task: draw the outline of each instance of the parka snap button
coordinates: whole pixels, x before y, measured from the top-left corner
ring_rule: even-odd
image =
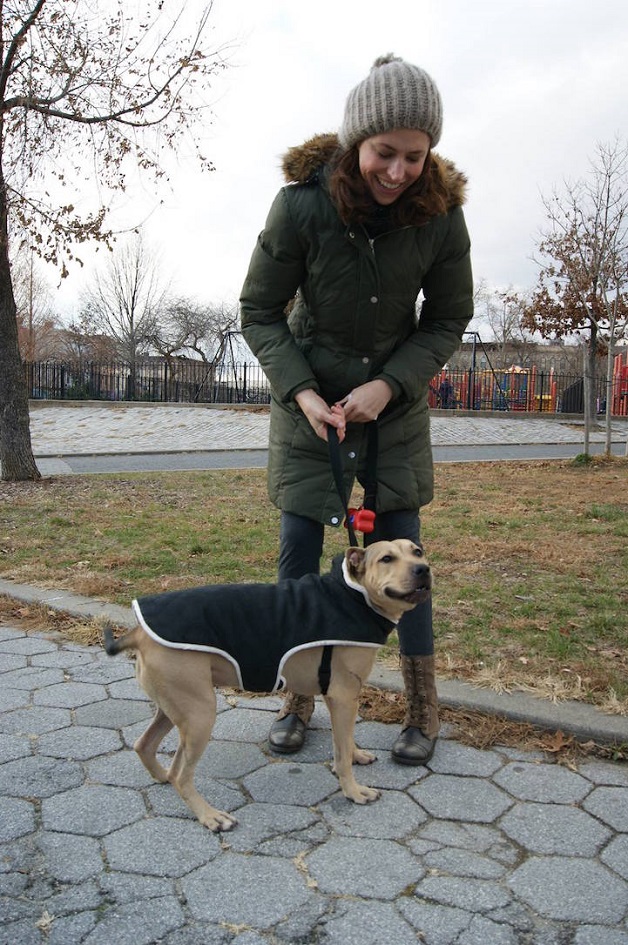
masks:
[[[378,302],[378,298],[377,296],[373,296],[370,300],[374,304]]]
[[[351,451],[348,453],[348,457],[351,459],[355,459],[356,455],[357,454],[353,451]]]
[[[370,360],[369,358],[365,356],[365,357],[362,358],[362,363],[364,364],[368,364]]]
[[[336,516],[332,516],[330,521],[332,525],[338,525],[339,521],[339,518]]]

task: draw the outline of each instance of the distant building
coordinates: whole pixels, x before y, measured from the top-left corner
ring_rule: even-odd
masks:
[[[578,345],[554,344],[542,344],[519,342],[501,343],[476,340],[466,341],[447,363],[450,371],[465,371],[473,367],[479,371],[492,368],[498,370],[512,367],[533,368],[542,373],[548,373],[553,370],[557,374],[580,374],[582,370],[582,347]]]

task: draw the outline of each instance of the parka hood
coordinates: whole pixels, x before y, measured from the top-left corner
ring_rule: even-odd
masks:
[[[289,148],[282,160],[283,175],[287,183],[307,183],[323,166],[328,165],[340,146],[336,133],[328,133],[314,136],[301,145]],[[432,151],[432,158],[443,181],[448,195],[448,209],[463,205],[466,199],[467,178],[451,161]]]

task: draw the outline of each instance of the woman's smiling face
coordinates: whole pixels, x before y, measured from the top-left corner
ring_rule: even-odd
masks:
[[[430,136],[423,131],[404,129],[396,129],[365,139],[358,147],[360,172],[374,200],[381,205],[390,205],[396,201],[406,189],[420,177],[430,148]]]

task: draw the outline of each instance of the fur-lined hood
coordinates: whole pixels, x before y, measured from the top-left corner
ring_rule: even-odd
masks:
[[[323,166],[328,164],[339,147],[338,136],[334,133],[315,135],[299,146],[290,147],[282,159],[282,169],[286,183],[305,183]],[[463,205],[466,199],[467,177],[450,161],[432,151],[432,158],[444,182],[448,195],[448,209]]]

